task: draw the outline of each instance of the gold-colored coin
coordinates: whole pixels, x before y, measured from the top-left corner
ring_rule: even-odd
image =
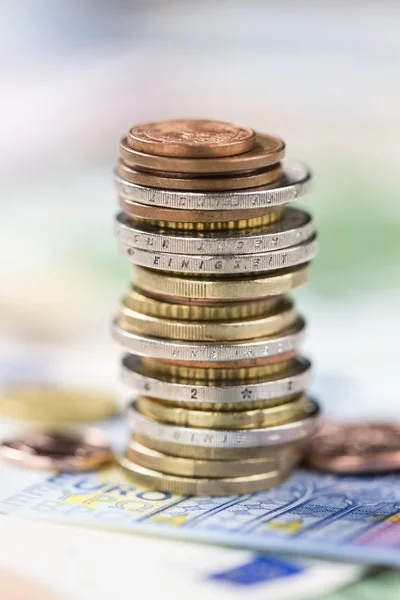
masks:
[[[177,275],[171,275],[164,272],[149,269],[133,265],[133,282],[143,290],[151,292],[155,290],[162,295],[189,298],[224,300],[231,300],[254,299],[285,294],[306,283],[310,273],[310,266],[306,264],[299,267],[283,270],[267,275],[263,274],[258,276],[253,275],[247,276],[243,275],[239,278],[224,278],[208,277],[207,279],[199,278],[182,277]]]
[[[202,175],[171,172],[138,170],[128,166],[120,160],[117,165],[116,171],[119,177],[128,182],[149,187],[165,189],[173,189],[185,191],[223,191],[244,189],[266,185],[278,180],[282,173],[282,166],[278,164],[257,170],[226,175]]]
[[[256,474],[276,470],[286,469],[294,466],[298,461],[298,451],[293,448],[286,449],[284,446],[280,452],[267,457],[232,460],[206,460],[177,457],[156,451],[141,444],[132,438],[126,451],[126,458],[135,463],[149,469],[180,476],[217,478],[215,477],[236,477]]]
[[[230,447],[223,448],[217,447],[195,446],[169,442],[156,439],[141,434],[135,433],[133,438],[141,444],[162,453],[180,457],[197,459],[216,460],[234,460],[278,456],[282,449],[288,450],[290,448],[297,453],[298,462],[302,458],[304,442],[292,442],[284,445],[251,447]]]
[[[246,219],[211,222],[180,222],[144,219],[140,218],[134,218],[135,221],[142,224],[157,227],[161,229],[173,229],[183,231],[190,231],[207,232],[216,231],[237,230],[252,229],[267,225],[271,225],[281,220],[283,215],[283,209],[278,209],[273,212],[257,217]]]
[[[145,295],[142,291],[133,285],[129,290],[123,301],[125,306],[134,311],[159,318],[174,319],[185,321],[210,321],[244,319],[266,315],[276,310],[279,305],[282,301],[282,297],[265,298],[256,301],[219,303],[214,305],[206,304],[200,305],[185,303],[174,303],[172,298],[170,301],[165,301]]]
[[[134,311],[123,304],[120,307],[117,320],[118,326],[129,332],[153,337],[193,341],[208,341],[212,342],[250,339],[275,334],[294,323],[297,316],[293,304],[285,298],[276,311],[266,316],[250,319],[206,322],[198,321],[187,322],[150,316]]]
[[[242,494],[251,493],[268,489],[279,484],[287,478],[291,469],[279,471],[273,470],[265,473],[242,476],[243,477],[205,478],[189,477],[177,476],[146,468],[136,464],[125,457],[119,457],[119,462],[126,472],[131,475],[134,481],[140,485],[153,489],[179,495],[222,496],[233,494]]]
[[[306,413],[307,398],[303,395],[283,404],[271,407],[241,411],[220,412],[215,410],[211,411],[184,408],[169,405],[167,401],[158,400],[142,396],[136,400],[136,409],[147,417],[154,420],[186,427],[235,430],[269,427],[285,424],[303,418]]]
[[[171,382],[197,385],[216,385],[220,384],[229,385],[233,385],[247,380],[252,381],[270,376],[281,375],[287,372],[292,359],[272,362],[261,365],[249,366],[235,366],[235,360],[230,367],[192,367],[146,357],[142,357],[141,360],[146,372],[149,376],[166,378]]]
[[[112,396],[105,394],[80,390],[59,388],[51,385],[45,385],[31,384],[11,388],[0,396],[0,416],[32,422],[49,423],[77,423],[103,420],[112,416],[119,411],[115,400]]]

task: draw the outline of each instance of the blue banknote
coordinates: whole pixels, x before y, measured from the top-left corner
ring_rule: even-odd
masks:
[[[205,497],[184,497],[156,491],[150,491],[137,486],[116,468],[83,474],[55,474],[46,476],[3,466],[0,474],[2,478],[0,511],[5,514],[157,535],[251,549],[257,551],[270,551],[358,561],[400,567],[400,475],[347,477],[321,474],[299,469],[283,484],[273,490],[245,495],[213,498]]]

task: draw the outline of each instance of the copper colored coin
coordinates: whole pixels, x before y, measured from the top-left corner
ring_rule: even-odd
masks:
[[[277,211],[276,207],[249,209],[207,211],[199,210],[183,210],[152,206],[143,205],[120,197],[119,202],[122,211],[133,218],[145,219],[158,221],[175,222],[200,222],[204,223],[215,222],[227,222],[245,220],[261,217],[265,215],[271,214]]]
[[[307,462],[313,468],[324,471],[347,474],[362,473],[379,473],[400,470],[400,425],[376,423],[344,424],[327,423],[323,425],[310,442],[307,449]]]
[[[255,140],[255,132],[251,129],[242,125],[211,120],[182,119],[167,121],[155,122],[142,124],[132,128],[128,134],[127,141],[130,147],[137,151],[155,155],[196,158],[200,157],[206,158],[236,155],[251,150]]]
[[[26,468],[49,470],[54,470],[62,472],[74,472],[92,470],[112,460],[113,456],[111,449],[105,444],[102,435],[96,430],[89,429],[84,431],[44,432],[33,432],[23,434],[19,437],[2,442],[0,446],[0,455],[7,460],[18,464]]]
[[[236,173],[242,171],[248,171],[263,168],[277,163],[284,158],[285,146],[284,142],[278,138],[262,134],[257,134],[254,146],[250,151],[233,156],[212,158],[186,158],[161,156],[139,152],[130,147],[126,138],[122,139],[120,143],[120,158],[126,164],[135,168],[153,171],[206,174]]]
[[[136,170],[119,161],[116,170],[119,177],[128,182],[154,188],[160,188],[164,190],[201,191],[215,191],[217,192],[252,188],[269,184],[278,180],[282,173],[282,169],[280,164],[256,170],[243,172],[239,174],[217,176],[213,175],[207,176],[198,176],[191,174],[166,172],[160,171],[154,172]]]

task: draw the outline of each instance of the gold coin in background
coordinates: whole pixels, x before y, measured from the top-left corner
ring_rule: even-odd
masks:
[[[3,392],[0,396],[0,416],[9,418],[32,422],[51,423],[74,423],[98,421],[111,417],[119,411],[116,401],[111,395],[89,391],[65,388],[49,385],[32,384],[14,387]]]

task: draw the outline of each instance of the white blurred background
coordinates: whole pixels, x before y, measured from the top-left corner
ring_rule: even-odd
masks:
[[[109,336],[109,324],[114,308],[129,279],[130,269],[117,255],[111,227],[117,204],[111,178],[120,138],[136,122],[176,117],[201,117],[244,122],[254,128],[278,134],[287,141],[288,154],[309,163],[315,172],[314,193],[302,203],[313,212],[320,233],[321,251],[315,265],[311,284],[296,297],[310,324],[306,348],[316,364],[315,388],[327,413],[351,416],[399,415],[396,366],[399,333],[400,186],[398,168],[400,153],[400,38],[398,31],[400,4],[387,0],[364,1],[288,2],[217,0],[156,2],[27,0],[16,3],[5,0],[0,7],[0,42],[1,70],[0,115],[1,129],[0,160],[2,216],[0,223],[1,256],[0,303],[0,383],[37,379],[116,389],[117,352]]]

